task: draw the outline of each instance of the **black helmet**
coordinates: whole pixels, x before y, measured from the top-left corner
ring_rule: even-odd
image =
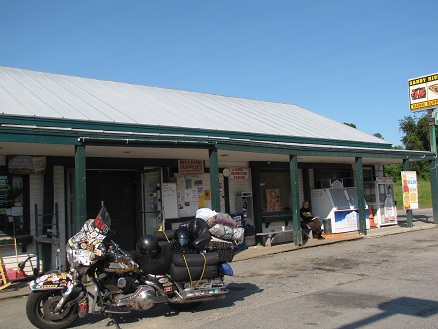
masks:
[[[158,241],[156,237],[150,234],[146,234],[141,237],[138,241],[136,246],[136,250],[143,254],[147,256],[148,258],[153,259],[157,258],[161,251],[161,249],[158,243]]]
[[[179,227],[174,233],[174,248],[181,252],[186,252],[192,249],[192,242],[193,238],[192,235],[189,230],[185,227]]]

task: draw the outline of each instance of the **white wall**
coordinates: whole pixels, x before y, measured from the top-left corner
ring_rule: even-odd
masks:
[[[235,213],[237,212],[236,205],[236,193],[241,192],[251,192],[252,188],[251,177],[248,178],[250,179],[242,180],[236,180],[230,179],[228,180],[229,186],[229,195],[230,209],[230,213]]]

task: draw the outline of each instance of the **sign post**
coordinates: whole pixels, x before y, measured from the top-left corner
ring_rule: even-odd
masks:
[[[413,112],[427,110],[428,112],[430,139],[430,146],[431,150],[435,155],[435,159],[429,161],[429,166],[432,200],[434,224],[438,224],[438,165],[436,135],[436,125],[438,125],[438,115],[436,110],[434,110],[438,105],[438,73],[436,73],[408,80],[410,107],[410,112]],[[403,163],[403,170],[405,171],[409,170],[409,162],[404,160]],[[411,210],[407,210],[408,225],[410,221]]]

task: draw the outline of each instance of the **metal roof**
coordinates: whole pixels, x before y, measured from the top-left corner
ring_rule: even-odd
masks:
[[[174,127],[229,132],[249,133],[270,135],[376,144],[386,148],[392,144],[379,138],[295,105],[186,91],[77,77],[0,66],[0,114],[6,115],[41,118],[75,120],[82,122],[133,124],[161,127]]]

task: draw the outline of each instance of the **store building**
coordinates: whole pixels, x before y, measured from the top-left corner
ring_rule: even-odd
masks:
[[[402,161],[407,171],[410,161],[429,160],[433,169],[434,153],[391,149],[391,144],[383,140],[295,105],[284,104],[76,77],[4,67],[0,67],[0,220],[1,242],[10,246],[14,233],[19,242],[18,259],[27,253],[38,252],[46,267],[55,267],[58,254],[63,255],[65,242],[87,219],[95,216],[103,201],[111,216],[117,241],[126,248],[133,248],[138,237],[161,227],[171,228],[194,216],[197,208],[206,207],[231,214],[249,210],[248,224],[253,225],[256,233],[287,226],[294,229],[293,240],[298,244],[301,240],[298,211],[304,199],[312,200],[312,191],[332,186],[334,181],[342,182],[343,187],[351,187],[357,197],[358,230],[365,234],[367,229],[365,198],[368,184],[383,176],[383,165]],[[16,258],[13,246],[2,248],[5,257],[12,265]],[[59,241],[51,239],[52,235],[59,237]],[[61,264],[65,264],[64,257],[60,257]],[[275,202],[269,199],[275,193]]]

